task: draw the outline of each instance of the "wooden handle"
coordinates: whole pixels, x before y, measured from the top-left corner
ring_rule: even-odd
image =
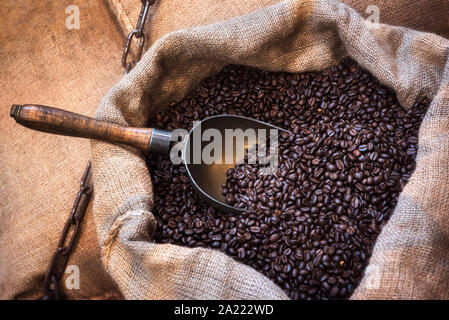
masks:
[[[56,134],[77,137],[101,140],[107,142],[125,144],[139,149],[147,153],[148,151],[153,128],[146,128],[126,127],[116,124],[99,120],[56,108],[46,106],[29,104],[27,105],[13,105],[11,111],[11,116],[15,118],[16,122],[24,126],[36,130]]]

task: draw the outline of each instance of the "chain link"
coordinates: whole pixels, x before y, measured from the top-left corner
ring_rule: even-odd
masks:
[[[60,287],[60,283],[65,271],[70,256],[74,249],[81,230],[81,224],[93,192],[93,184],[91,181],[92,172],[91,171],[91,161],[89,161],[86,167],[80,184],[80,188],[74,203],[69,217],[64,226],[56,249],[52,257],[48,268],[44,276],[43,291],[44,294],[41,300],[57,300],[65,298]],[[142,5],[138,20],[135,29],[131,31],[127,38],[122,57],[122,64],[125,69],[125,75],[130,71],[141,58],[145,43],[146,38],[144,29],[150,6],[154,4],[156,0],[141,0]],[[131,45],[133,39],[139,39],[136,58],[130,62],[128,60]]]
[[[142,5],[137,24],[136,23],[136,28],[129,33],[123,52],[122,59],[122,65],[125,69],[125,74],[127,74],[134,66],[136,62],[140,60],[144,47],[146,39],[144,28],[146,21],[148,15],[149,7],[155,3],[155,0],[141,0]],[[137,45],[137,52],[136,59],[131,62],[128,61],[128,57],[133,39],[137,39],[139,41]]]
[[[90,200],[93,190],[93,186],[91,182],[91,163],[90,160],[84,172],[83,177],[80,183],[80,188],[74,203],[68,219],[65,224],[58,243],[57,248],[52,256],[50,264],[45,275],[43,288],[44,294],[41,300],[57,300],[62,298],[61,291],[59,287],[60,281],[63,275],[67,265],[67,263],[74,248],[76,241],[79,236],[81,223]]]

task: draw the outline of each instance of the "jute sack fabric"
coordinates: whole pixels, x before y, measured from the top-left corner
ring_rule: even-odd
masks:
[[[103,99],[97,111],[97,118],[131,126],[145,126],[150,117],[174,101],[178,101],[190,91],[203,79],[230,63],[250,65],[261,69],[292,72],[323,69],[335,64],[345,56],[351,56],[383,82],[395,90],[402,105],[408,109],[419,95],[425,95],[433,100],[419,132],[419,147],[416,169],[400,198],[394,214],[377,241],[369,267],[361,284],[353,295],[354,299],[385,298],[449,298],[449,227],[446,222],[449,214],[449,89],[449,41],[436,35],[382,24],[374,29],[351,8],[336,0],[285,1],[227,21],[170,33],[155,43],[134,70],[114,86]],[[105,267],[115,280],[126,298],[149,299],[245,299],[260,298],[283,299],[287,297],[279,287],[257,272],[214,250],[197,248],[193,249],[172,245],[154,243],[151,236],[157,224],[151,212],[153,204],[151,180],[142,154],[130,148],[92,141],[95,189],[94,214]]]
[[[145,29],[147,36],[145,45],[147,49],[156,41],[169,32],[212,23],[232,18],[279,2],[279,0],[249,0],[245,1],[233,0],[158,0],[149,8],[149,15]],[[407,27],[420,31],[435,33],[449,39],[449,1],[445,0],[360,0],[341,0],[346,4],[353,8],[363,17],[367,18],[373,14],[372,8],[378,8],[379,18],[381,23]],[[140,12],[140,2],[133,0],[105,0],[114,13],[124,37],[134,28]]]
[[[123,38],[116,29],[107,8],[102,2],[89,0],[31,1],[1,0],[0,5],[0,86],[1,90],[0,99],[0,299],[34,299],[42,296],[43,279],[78,191],[81,177],[90,155],[90,146],[88,141],[36,132],[19,125],[8,114],[13,103],[33,103],[54,106],[90,116],[94,115],[97,105],[110,87],[122,77],[123,69],[120,64],[120,53],[123,48]],[[92,211],[89,205],[82,225],[80,239],[68,263],[79,268],[79,289],[66,290],[65,280],[74,272],[65,274],[61,284],[66,296],[72,299],[87,299],[93,297],[109,297],[115,294],[117,289],[113,281],[102,266]],[[66,8],[71,5],[80,7],[81,21],[80,30],[69,30],[66,26]]]

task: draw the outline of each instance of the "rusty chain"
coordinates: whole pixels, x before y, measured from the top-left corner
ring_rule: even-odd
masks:
[[[52,256],[51,261],[44,278],[43,290],[44,294],[41,300],[58,300],[63,298],[60,288],[60,281],[64,273],[71,254],[73,252],[75,243],[79,236],[80,230],[80,226],[93,191],[93,186],[90,182],[91,178],[91,163],[90,160],[84,172],[83,177],[80,183],[80,189],[77,195],[68,219],[65,224],[58,243],[57,248]]]
[[[89,161],[85,169],[80,183],[80,187],[68,219],[65,224],[56,248],[44,277],[43,290],[43,296],[40,300],[57,300],[65,298],[61,289],[61,280],[66,268],[69,259],[74,249],[81,230],[81,224],[93,192],[93,184],[91,181],[91,161]],[[144,29],[150,6],[154,4],[156,0],[141,0],[142,5],[138,20],[135,29],[130,32],[127,38],[122,57],[122,65],[125,70],[125,75],[130,71],[141,58],[145,43],[146,38]],[[137,47],[137,53],[135,58],[130,62],[128,60],[133,39],[139,40]]]
[[[146,37],[144,32],[144,28],[146,21],[148,15],[149,7],[155,3],[155,0],[141,0],[142,5],[137,24],[135,29],[130,32],[127,39],[123,52],[122,59],[122,65],[125,69],[125,74],[127,74],[134,66],[136,62],[140,60],[143,50],[145,43]],[[133,38],[140,39],[138,46],[136,59],[131,62],[128,62],[128,56]]]

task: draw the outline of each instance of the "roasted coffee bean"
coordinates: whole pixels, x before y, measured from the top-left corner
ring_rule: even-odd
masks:
[[[280,239],[280,235],[277,233],[275,233],[269,236],[269,241],[271,242],[275,242],[279,240]]]
[[[249,212],[229,214],[219,212],[202,201],[191,186],[185,168],[181,165],[174,165],[167,158],[154,154],[149,155],[147,160],[153,183],[154,201],[153,212],[158,223],[154,240],[159,243],[169,243],[192,247],[204,247],[219,250],[240,262],[249,265],[274,281],[293,299],[346,299],[353,293],[362,276],[372,251],[377,236],[393,211],[399,194],[413,172],[418,142],[417,133],[429,101],[420,98],[408,112],[400,106],[393,91],[381,85],[372,75],[350,59],[344,59],[340,64],[320,72],[308,72],[297,74],[264,71],[242,66],[227,66],[216,75],[202,81],[199,86],[179,102],[171,104],[166,110],[154,116],[148,126],[171,130],[178,128],[191,129],[193,121],[219,114],[232,114],[245,116],[275,124],[294,133],[279,136],[279,168],[274,176],[262,176],[258,174],[259,166],[245,163],[228,170],[223,194],[229,204],[253,209]]]

